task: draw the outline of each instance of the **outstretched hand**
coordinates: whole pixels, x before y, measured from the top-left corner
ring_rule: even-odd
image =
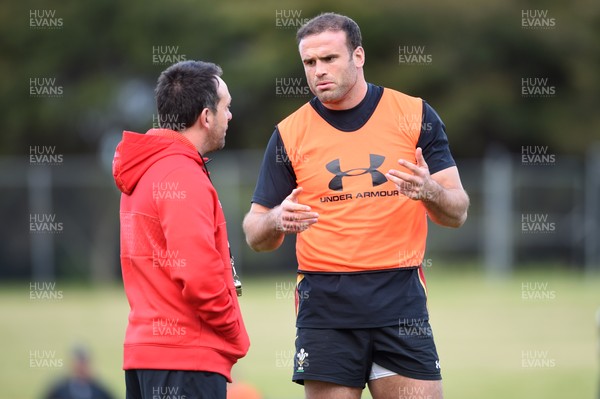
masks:
[[[319,215],[315,212],[311,212],[311,208],[307,205],[303,205],[298,202],[298,196],[302,191],[302,187],[297,187],[283,201],[274,214],[275,218],[276,230],[288,234],[299,233],[306,230],[313,224],[317,222]]]
[[[392,169],[385,176],[395,184],[400,193],[414,200],[429,201],[434,200],[441,188],[439,184],[432,179],[429,170],[428,166],[424,159],[421,148],[419,147],[415,151],[416,165],[404,159],[400,159],[398,163],[410,170],[412,174]]]

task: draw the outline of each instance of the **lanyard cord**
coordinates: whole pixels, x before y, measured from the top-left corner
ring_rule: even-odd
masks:
[[[234,257],[232,253],[229,241],[227,241],[230,259],[230,263],[232,268],[232,273],[234,285],[236,289],[237,296],[242,296],[242,284],[240,279],[236,271]],[[197,153],[201,156],[202,163],[202,167],[213,187],[214,185],[210,176],[210,173],[207,168],[206,164],[212,160],[208,158],[204,158],[200,152]]]

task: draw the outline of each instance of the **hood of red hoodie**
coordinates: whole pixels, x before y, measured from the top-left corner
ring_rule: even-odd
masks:
[[[151,129],[146,134],[124,131],[122,141],[118,144],[113,161],[113,174],[116,184],[120,191],[126,194],[131,194],[141,178],[154,163],[166,157],[173,155],[182,155],[190,157],[203,166],[203,160],[192,143],[180,133],[166,129]]]

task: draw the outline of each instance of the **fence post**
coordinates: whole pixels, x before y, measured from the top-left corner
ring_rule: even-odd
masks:
[[[54,257],[54,241],[52,233],[48,232],[38,232],[30,230],[29,234],[30,238],[30,256],[32,268],[31,273],[33,281],[49,281],[53,280],[55,276]],[[42,165],[30,166],[28,172],[28,200],[30,215],[30,221],[32,213],[50,213],[52,210],[52,174],[49,166]]]
[[[486,274],[490,277],[506,277],[511,273],[513,262],[512,212],[512,194],[513,190],[511,156],[502,148],[494,147],[488,153],[483,162],[483,180],[482,184],[483,190],[484,228],[484,261]]]
[[[588,150],[585,166],[586,173],[585,180],[585,205],[584,218],[585,234],[584,238],[585,242],[585,269],[587,273],[591,273],[600,269],[600,251],[598,247],[600,240],[600,168],[600,142],[595,142]]]

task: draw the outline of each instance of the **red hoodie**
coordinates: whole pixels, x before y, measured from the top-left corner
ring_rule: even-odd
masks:
[[[249,340],[242,318],[233,282],[225,220],[217,194],[209,179],[202,159],[193,145],[180,133],[163,129],[153,129],[144,134],[124,132],[122,140],[117,147],[113,163],[113,173],[117,186],[122,192],[120,208],[121,240],[121,264],[125,290],[130,307],[130,312],[124,347],[124,369],[198,370],[219,373],[231,381],[230,371],[234,363],[248,352]]]

